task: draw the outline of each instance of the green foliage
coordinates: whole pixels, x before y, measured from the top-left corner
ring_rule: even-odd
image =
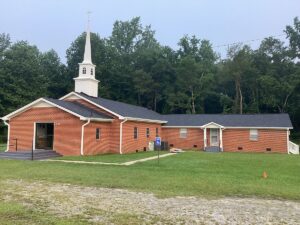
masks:
[[[300,130],[300,66],[299,62],[300,50],[300,23],[298,18],[294,18],[294,24],[286,27],[285,31],[289,42],[289,47],[281,41],[272,37],[264,39],[257,50],[253,50],[249,46],[237,45],[231,46],[228,50],[228,57],[224,60],[220,60],[209,41],[192,36],[183,36],[178,43],[178,51],[162,45],[155,39],[155,31],[149,26],[142,26],[139,16],[127,21],[116,21],[113,26],[112,35],[106,39],[92,32],[91,36],[93,62],[96,66],[96,78],[100,80],[99,91],[100,96],[147,107],[161,113],[265,113],[286,112],[290,114],[295,128]],[[0,33],[0,109],[0,115],[4,115],[41,96],[48,96],[57,98],[73,90],[73,78],[78,75],[78,63],[82,61],[84,52],[85,33],[82,33],[71,45],[67,52],[67,65],[62,64],[56,52],[52,50],[42,53],[34,46],[22,41],[11,44],[9,35]]]

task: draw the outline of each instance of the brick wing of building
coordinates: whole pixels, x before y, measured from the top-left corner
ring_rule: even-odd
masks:
[[[270,152],[289,153],[289,131],[293,128],[288,114],[260,114],[250,115],[228,114],[200,114],[162,115],[146,108],[98,97],[98,82],[95,78],[95,66],[92,62],[91,55],[90,32],[87,30],[84,59],[79,65],[79,75],[75,79],[75,91],[68,94],[59,99],[41,98],[1,118],[8,127],[8,134],[7,151],[15,151],[44,149],[53,150],[63,155],[92,155],[106,153],[116,153],[120,154],[148,150],[149,143],[159,136],[170,147],[208,151],[241,152]],[[13,145],[17,139],[17,146]]]

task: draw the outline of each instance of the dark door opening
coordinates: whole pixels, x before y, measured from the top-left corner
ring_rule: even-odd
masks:
[[[54,124],[52,123],[36,123],[36,134],[35,149],[40,149],[53,150],[53,146],[54,128]]]

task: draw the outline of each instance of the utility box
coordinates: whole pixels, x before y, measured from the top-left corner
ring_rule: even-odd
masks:
[[[148,150],[150,151],[154,151],[154,141],[150,141],[148,145]]]

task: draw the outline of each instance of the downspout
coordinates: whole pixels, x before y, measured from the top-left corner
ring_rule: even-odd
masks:
[[[4,123],[8,128],[7,143],[7,148],[5,152],[9,151],[10,140],[9,142],[10,138],[10,124],[8,123],[4,120]]]
[[[123,130],[123,122],[124,124],[127,120],[127,118],[125,118],[120,124],[120,143],[119,150],[120,154],[123,154],[122,149],[122,138],[123,134],[122,136]]]
[[[289,129],[287,129],[287,153],[290,154],[289,147]]]
[[[89,124],[90,123],[90,119],[88,119],[88,121],[84,124],[82,125],[81,136],[81,145],[80,154],[83,155],[84,155],[84,130],[85,126]]]

